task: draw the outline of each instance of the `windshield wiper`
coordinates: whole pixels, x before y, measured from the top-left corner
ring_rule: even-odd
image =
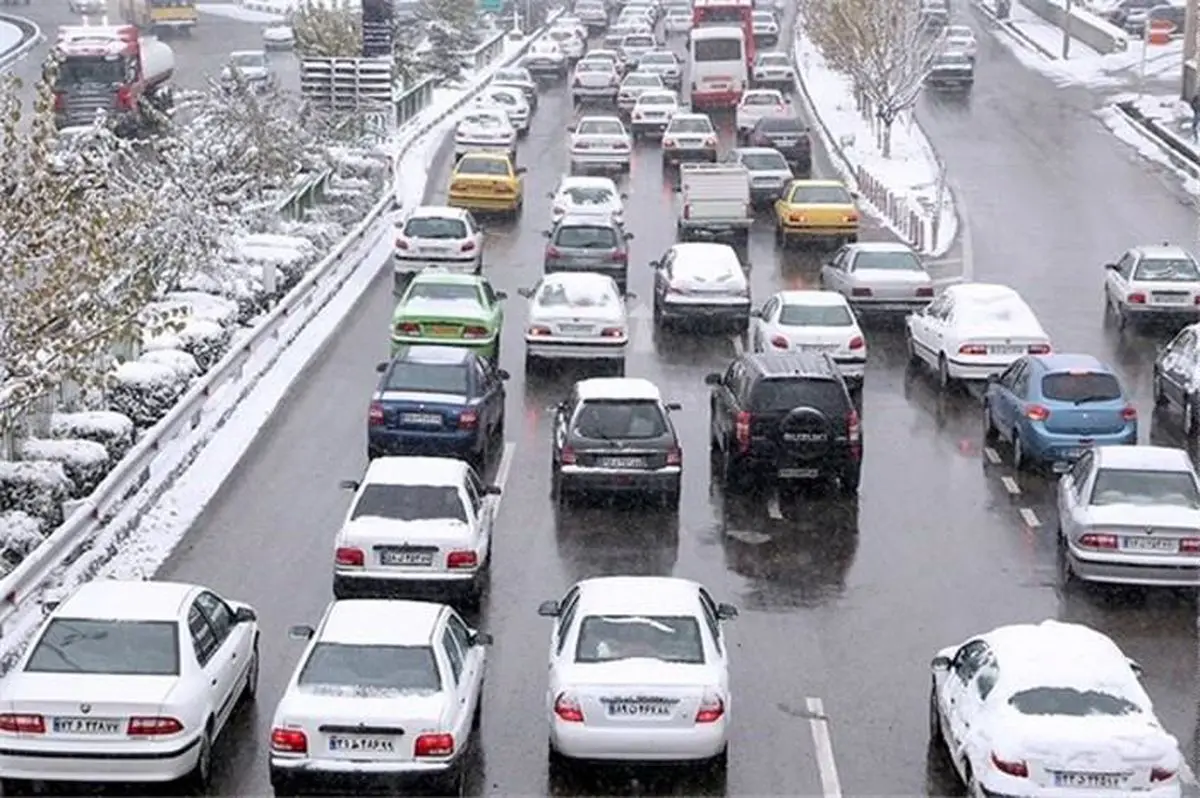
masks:
[[[1089,395],[1076,399],[1073,404],[1077,406],[1081,404],[1100,401],[1111,401],[1120,397],[1114,397],[1110,395]]]

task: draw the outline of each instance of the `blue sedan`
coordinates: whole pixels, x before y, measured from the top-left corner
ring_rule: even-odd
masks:
[[[459,457],[470,461],[480,473],[494,448],[503,444],[505,413],[505,382],[509,373],[496,367],[492,361],[467,348],[432,345],[402,346],[389,362],[379,363],[377,370],[382,376],[370,404],[367,430],[369,458],[397,455],[425,455]]]
[[[1075,460],[1089,447],[1109,445],[1136,445],[1138,436],[1138,418],[1117,377],[1108,366],[1090,355],[1072,354],[1022,356],[1002,373],[989,379],[984,398],[983,424],[987,443],[1003,438],[1011,443],[1013,465],[1018,470],[1039,463],[1049,463],[1059,470]]]

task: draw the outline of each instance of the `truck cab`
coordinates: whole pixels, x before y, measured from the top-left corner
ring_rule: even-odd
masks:
[[[168,84],[174,65],[174,54],[167,45],[152,38],[143,38],[134,26],[89,26],[61,26],[55,46],[55,64],[53,68],[54,106],[57,127],[93,124],[98,113],[103,113],[121,129],[139,128],[144,126],[147,102],[161,110],[169,106],[171,99]]]

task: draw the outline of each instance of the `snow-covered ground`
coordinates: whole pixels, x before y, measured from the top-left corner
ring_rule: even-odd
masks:
[[[926,250],[934,254],[943,254],[950,248],[957,234],[958,222],[950,191],[943,185],[941,208],[936,208],[942,176],[936,156],[919,125],[907,117],[896,121],[892,129],[890,158],[882,155],[873,126],[857,109],[850,80],[828,66],[820,53],[797,26],[794,54],[798,72],[819,120],[817,127],[828,131],[827,147],[840,150],[857,172],[860,167],[900,198],[913,210],[922,213],[927,218],[938,217],[937,241],[928,243]],[[830,152],[836,167],[843,168],[835,154]],[[881,212],[880,217],[891,223]]]
[[[0,21],[0,57],[20,44],[22,37],[22,32],[20,28],[7,22]]]
[[[1191,171],[1181,168],[1178,163],[1180,156],[1176,155],[1156,137],[1132,121],[1114,105],[1100,110],[1097,114],[1105,126],[1119,139],[1135,149],[1141,156],[1172,171],[1178,175],[1188,191],[1194,194],[1200,194],[1200,182]],[[1138,111],[1177,137],[1178,141],[1200,156],[1200,144],[1192,135],[1191,127],[1192,111],[1177,95],[1157,95],[1138,98],[1129,98]]]

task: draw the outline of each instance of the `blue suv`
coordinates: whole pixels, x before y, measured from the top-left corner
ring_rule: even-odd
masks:
[[[467,348],[432,345],[402,346],[389,362],[380,363],[376,369],[382,375],[369,407],[367,436],[369,458],[397,455],[424,455],[456,457],[469,460],[481,474],[493,448],[503,445],[507,372],[497,368],[492,361]]]
[[[1060,471],[1090,447],[1108,445],[1136,445],[1138,437],[1138,418],[1119,381],[1110,368],[1095,357],[1079,354],[1024,355],[999,375],[989,378],[984,399],[983,421],[986,441],[990,443],[1002,438],[1011,443],[1013,464],[1018,470],[1039,463],[1049,463]]]

